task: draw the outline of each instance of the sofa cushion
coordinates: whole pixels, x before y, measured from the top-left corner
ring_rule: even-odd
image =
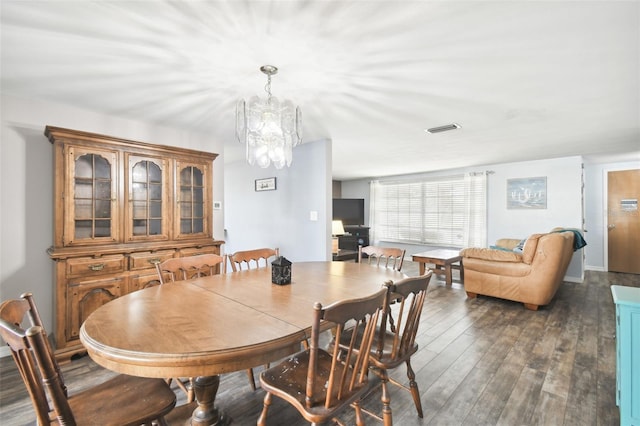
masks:
[[[466,248],[460,251],[460,255],[465,258],[475,258],[479,259],[495,261],[512,262],[522,262],[522,255],[511,251],[507,251],[487,248]]]
[[[473,279],[482,276],[490,275],[496,277],[527,277],[531,272],[531,265],[520,262],[510,262],[492,261],[483,259],[471,258],[463,258],[463,264],[466,282],[467,278]]]

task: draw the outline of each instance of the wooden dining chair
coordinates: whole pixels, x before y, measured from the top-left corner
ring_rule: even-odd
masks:
[[[307,421],[315,425],[330,420],[339,421],[334,417],[343,409],[351,405],[355,408],[357,425],[365,425],[361,414],[360,399],[369,389],[368,367],[373,340],[379,313],[385,305],[388,292],[385,287],[377,292],[366,297],[335,302],[324,308],[319,302],[314,304],[310,344],[309,348],[294,355],[261,373],[260,382],[263,389],[267,392],[264,399],[263,410],[257,422],[258,426],[266,425],[268,411],[274,395],[293,405]],[[336,345],[331,353],[319,348],[319,335],[328,327],[334,327],[334,332],[339,342],[345,327],[358,330],[361,339],[352,339],[344,349],[347,356],[339,357],[340,349]]]
[[[401,271],[406,250],[398,248],[371,246],[359,246],[358,255],[358,262],[362,263],[365,258],[369,264],[374,264],[378,266],[382,266],[393,269],[397,271]]]
[[[180,281],[202,276],[207,276],[216,274],[225,258],[216,254],[203,254],[199,255],[168,259],[162,262],[155,263],[156,269],[159,277],[160,283]]]
[[[279,249],[263,248],[255,249],[242,251],[238,251],[230,255],[227,255],[232,272],[237,272],[244,269],[253,269],[263,267],[268,267],[270,257],[279,257]],[[256,391],[256,384],[253,369],[248,369],[247,374],[252,390]],[[228,261],[225,261],[225,268]],[[265,368],[269,367],[268,363]]]
[[[265,267],[269,265],[269,260],[270,258],[279,256],[279,248],[272,249],[270,248],[262,248],[258,249],[248,250],[242,251],[238,251],[228,256],[230,266],[233,273],[243,269],[250,269],[254,268]]]
[[[69,396],[66,386],[50,345],[31,293],[25,293],[18,299],[7,300],[0,305],[0,335],[8,345],[28,391],[36,413],[38,424],[43,425],[57,424],[62,425],[138,425],[156,422],[162,425],[166,424],[164,417],[172,410],[176,403],[176,395],[162,379],[153,379],[124,375],[119,375],[103,383]],[[25,330],[20,326],[24,321],[32,325]]]
[[[216,274],[225,258],[216,254],[203,254],[176,258],[172,258],[155,264],[160,283],[161,285],[170,282],[177,282],[199,277],[204,276],[208,276]],[[181,378],[166,379],[168,384],[175,380],[178,387],[184,391],[187,396],[187,403],[192,403],[195,399],[193,377],[187,379]]]
[[[380,378],[382,409],[382,417],[375,413],[363,409],[364,412],[382,421],[385,426],[392,426],[392,413],[390,405],[390,395],[387,383],[391,383],[410,392],[412,396],[419,417],[423,419],[423,414],[418,385],[415,379],[415,374],[411,366],[411,357],[418,351],[418,346],[415,342],[428,286],[433,272],[429,271],[421,276],[407,278],[396,282],[387,284],[389,291],[388,303],[380,318],[380,323],[377,328],[370,354],[370,368]],[[403,363],[406,364],[409,387],[389,377],[388,371],[394,369]],[[350,329],[341,339],[336,339],[345,354],[353,334]],[[389,321],[392,311],[396,319],[394,324]]]

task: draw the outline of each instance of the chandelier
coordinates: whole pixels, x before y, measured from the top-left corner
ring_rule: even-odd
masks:
[[[251,165],[256,164],[263,168],[268,168],[272,162],[276,169],[282,169],[285,165],[290,166],[292,161],[292,148],[301,142],[302,126],[301,109],[288,100],[280,100],[271,95],[271,76],[276,74],[278,70],[274,65],[264,65],[259,69],[268,76],[265,88],[268,98],[262,99],[255,95],[247,102],[241,100],[237,103],[236,112],[236,136],[239,142],[246,146],[246,160]]]

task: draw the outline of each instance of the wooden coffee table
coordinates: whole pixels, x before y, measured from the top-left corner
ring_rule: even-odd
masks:
[[[419,263],[419,271],[420,275],[424,275],[426,268],[426,264],[434,264],[433,273],[435,274],[444,275],[446,285],[452,285],[452,269],[456,269],[460,271],[460,279],[462,283],[464,279],[464,272],[462,266],[462,258],[458,250],[440,249],[418,253],[412,255],[412,260]]]

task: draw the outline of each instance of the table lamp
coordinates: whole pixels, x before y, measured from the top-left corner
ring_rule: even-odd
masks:
[[[332,220],[332,254],[337,254],[339,250],[339,242],[338,235],[344,235],[345,231],[341,220]]]

